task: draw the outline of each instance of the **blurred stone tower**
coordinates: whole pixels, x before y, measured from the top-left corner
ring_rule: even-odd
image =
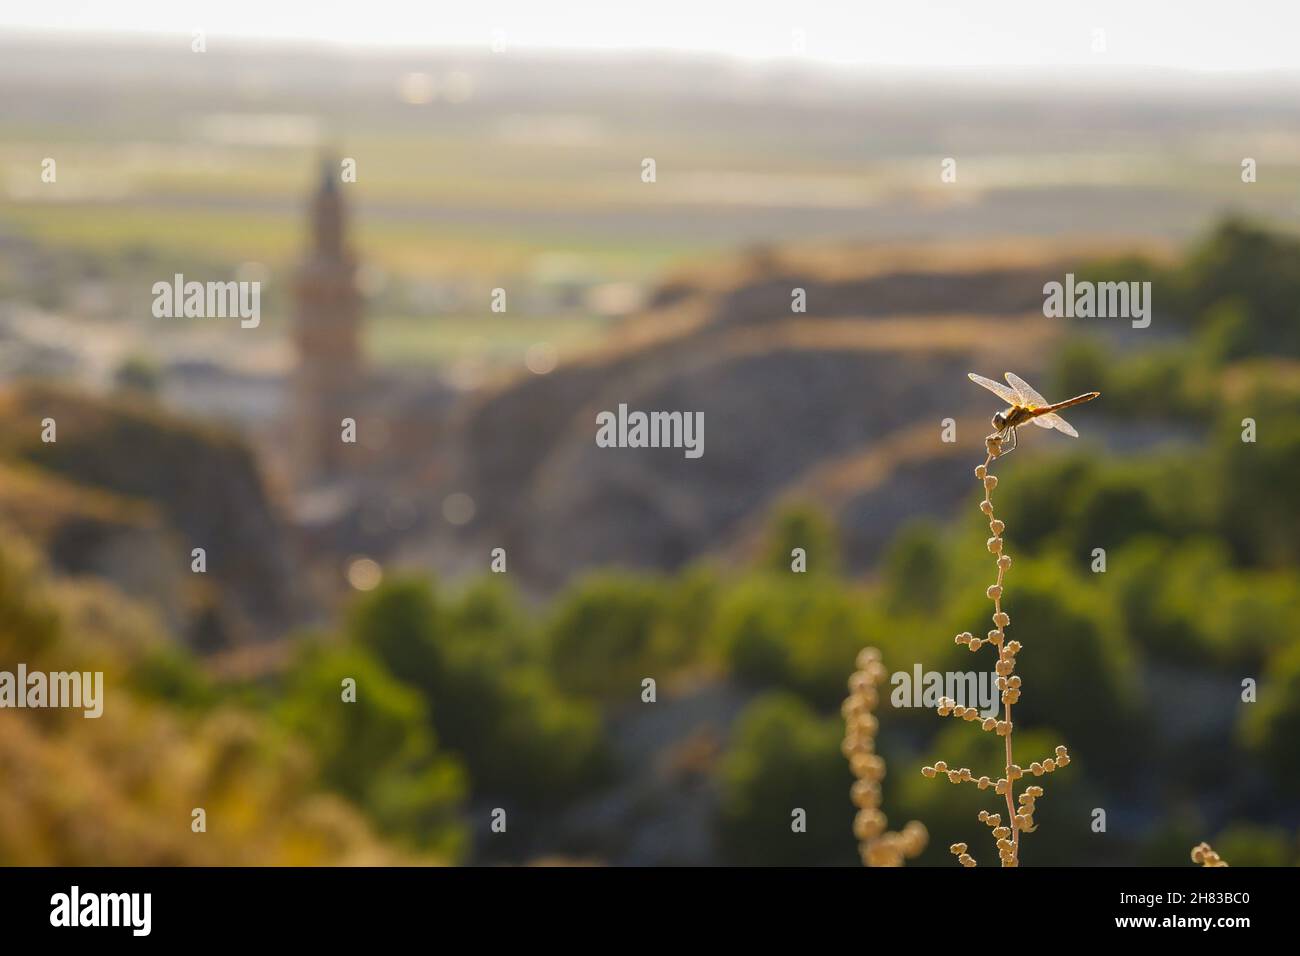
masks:
[[[356,262],[346,238],[346,221],[341,193],[339,164],[328,157],[322,161],[320,183],[310,205],[311,245],[297,272],[294,285],[293,336],[299,358],[293,384],[294,398],[295,471],[299,485],[310,485],[338,477],[343,470],[347,453],[357,447],[342,443],[342,418],[360,419],[356,401],[361,389],[363,358],[361,348],[362,299],[356,281]]]

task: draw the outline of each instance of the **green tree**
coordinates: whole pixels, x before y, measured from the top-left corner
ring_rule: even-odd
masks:
[[[662,640],[658,638],[666,602],[665,588],[660,581],[623,573],[602,573],[583,579],[561,597],[549,623],[546,636],[550,670],[559,686],[569,691],[608,700],[635,701],[639,693],[641,680],[674,663],[661,657]]]
[[[438,751],[424,703],[418,693],[393,679],[375,658],[361,649],[343,650],[310,646],[301,655],[288,677],[280,713],[283,724],[300,735],[315,752],[325,784],[369,811],[381,828],[452,857],[462,850],[465,834],[457,816],[466,790],[466,778],[458,761]],[[355,701],[344,700],[344,680],[354,681]]]
[[[810,504],[791,504],[784,507],[772,520],[763,549],[759,567],[778,574],[792,574],[793,551],[797,548],[802,549],[806,558],[806,574],[834,574],[840,570],[840,557],[839,544],[834,527],[821,510]]]
[[[947,563],[945,549],[937,527],[929,521],[912,522],[895,536],[884,559],[883,568],[886,607],[893,613],[912,613],[932,609],[947,583]]]
[[[397,579],[382,586],[359,601],[350,618],[349,633],[359,646],[371,649],[392,676],[419,692],[429,725],[443,745],[456,753],[468,770],[475,792],[519,796],[539,805],[567,799],[603,780],[609,763],[599,712],[591,703],[565,698],[552,683],[540,658],[543,650],[534,640],[507,587],[491,580],[473,585],[455,599],[441,598],[427,581]]]
[[[839,746],[844,731],[838,718],[822,719],[795,696],[777,693],[755,699],[736,721],[733,743],[720,767],[719,838],[729,861],[749,865],[803,865],[852,862],[855,858],[855,843],[852,833],[854,810],[848,796],[852,778]],[[793,813],[798,808],[806,813],[806,832],[793,832]]]
[[[1259,686],[1257,702],[1246,706],[1242,731],[1246,744],[1261,757],[1271,776],[1289,792],[1300,786],[1300,643],[1296,643],[1274,656]]]
[[[737,677],[759,687],[777,687],[795,691],[817,706],[833,706],[843,695],[843,684],[860,648],[886,636],[861,595],[834,579],[806,580],[787,574],[783,576],[753,575],[734,587],[720,602],[712,641]]]

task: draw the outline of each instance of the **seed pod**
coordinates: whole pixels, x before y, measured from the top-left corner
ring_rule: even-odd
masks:
[[[936,774],[936,769],[931,766],[926,766],[921,769],[922,775],[927,778],[933,778]]]
[[[986,515],[991,515],[993,512],[992,502],[986,498],[980,503],[980,510]]]
[[[862,671],[855,671],[849,678],[848,685],[850,692],[854,695],[861,695],[866,696],[868,692],[874,690],[874,683],[866,672]]]
[[[881,660],[881,653],[876,647],[866,647],[861,650],[858,655],[856,661],[856,666],[861,669],[867,669],[871,663],[879,663]]]
[[[948,850],[954,855],[960,855],[967,852],[968,847],[966,843],[953,843]]]
[[[985,489],[990,492],[996,488],[998,481],[997,476],[990,474],[986,474],[983,479]]]
[[[864,712],[855,716],[846,722],[853,732],[864,735],[869,738],[874,736],[877,732],[879,727],[879,720],[871,712]]]
[[[851,800],[860,809],[866,809],[878,807],[880,799],[880,787],[873,782],[864,780],[856,780],[851,789]]]
[[[993,601],[999,599],[1002,593],[1002,586],[995,584],[989,586],[986,591],[986,596]]]
[[[968,642],[970,651],[976,651],[984,645],[984,640],[979,638],[973,638]]]
[[[863,809],[855,816],[853,828],[856,837],[860,840],[866,840],[877,836],[883,832],[887,823],[885,816],[877,809]]]
[[[999,554],[1002,549],[1002,539],[997,536],[988,538],[986,545],[989,551],[994,554]]]
[[[992,519],[990,522],[990,531],[996,536],[1001,536],[1005,526],[1004,522],[998,519]]]
[[[995,729],[997,725],[997,721],[996,718],[988,717],[981,722],[981,729],[987,731],[991,731]]]
[[[978,789],[982,790],[986,790],[991,784],[990,778],[987,776],[981,776],[977,782]]]
[[[994,614],[993,619],[994,624],[999,628],[1004,628],[1009,625],[1010,621],[1009,615],[1004,611],[999,611]]]
[[[883,778],[885,774],[885,762],[878,754],[855,754],[850,759],[850,769],[857,778],[877,781]]]
[[[1041,763],[1045,772],[1050,773],[1054,772],[1056,768],[1056,761],[1052,758],[1047,758]]]
[[[975,476],[979,479],[983,479],[987,472],[985,465],[981,464],[975,467]]]
[[[1007,570],[1011,566],[1012,560],[1010,556],[1006,554],[1002,554],[999,558],[997,564],[1000,569],[1004,571]]]

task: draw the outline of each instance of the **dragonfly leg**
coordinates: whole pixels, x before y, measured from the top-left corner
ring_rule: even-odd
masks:
[[[1018,442],[1017,435],[1017,426],[1011,426],[1005,431],[1004,436],[1009,434],[1011,441],[1009,447],[1002,448],[1002,455],[1006,455],[1015,450]]]

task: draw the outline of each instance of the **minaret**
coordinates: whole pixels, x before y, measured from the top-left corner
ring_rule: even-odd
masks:
[[[311,204],[311,246],[296,275],[293,335],[299,360],[294,380],[295,421],[295,471],[301,485],[339,476],[345,462],[345,453],[357,447],[341,443],[341,419],[360,417],[355,401],[360,393],[362,371],[361,332],[361,296],[356,283],[356,262],[346,240],[346,222],[339,183],[340,165],[327,158],[322,163],[321,182]]]

